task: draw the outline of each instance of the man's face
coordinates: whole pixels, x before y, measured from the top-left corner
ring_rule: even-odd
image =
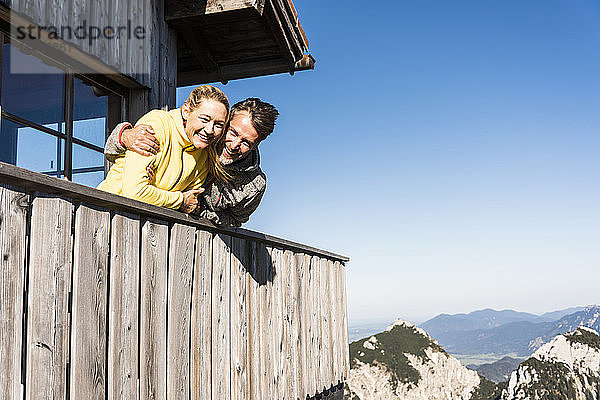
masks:
[[[224,165],[230,164],[248,155],[252,149],[258,145],[259,141],[259,137],[258,133],[251,123],[250,117],[247,111],[239,111],[235,113],[230,122],[219,155],[219,161]]]

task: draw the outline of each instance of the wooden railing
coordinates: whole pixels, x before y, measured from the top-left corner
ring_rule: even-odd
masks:
[[[221,229],[199,219],[0,163],[0,399],[244,399],[303,399],[340,387],[349,372],[345,282],[345,257],[243,229]]]

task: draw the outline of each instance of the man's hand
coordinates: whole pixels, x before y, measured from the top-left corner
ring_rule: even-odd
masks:
[[[132,128],[124,130],[121,135],[121,139],[127,150],[131,150],[143,156],[151,156],[155,154],[161,149],[158,141],[154,135],[155,133],[150,125],[141,124]]]
[[[199,189],[195,189],[183,192],[184,199],[182,204],[179,210],[186,213],[191,213],[195,211],[198,206],[198,201],[197,196],[204,192],[204,187]]]

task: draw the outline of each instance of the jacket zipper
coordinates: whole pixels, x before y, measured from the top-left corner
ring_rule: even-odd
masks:
[[[181,168],[177,179],[174,184],[173,184],[169,190],[170,191],[172,191],[177,185],[181,179],[182,178],[184,166],[183,161],[185,151],[189,148],[193,147],[193,143],[192,145],[189,145],[183,148],[181,154]]]

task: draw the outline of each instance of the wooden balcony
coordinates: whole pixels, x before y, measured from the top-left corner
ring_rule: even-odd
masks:
[[[242,229],[223,229],[172,210],[168,210],[0,163],[0,391],[2,399],[219,399],[304,399],[325,394],[341,399],[341,388],[349,369],[345,279],[345,257],[297,243]]]

